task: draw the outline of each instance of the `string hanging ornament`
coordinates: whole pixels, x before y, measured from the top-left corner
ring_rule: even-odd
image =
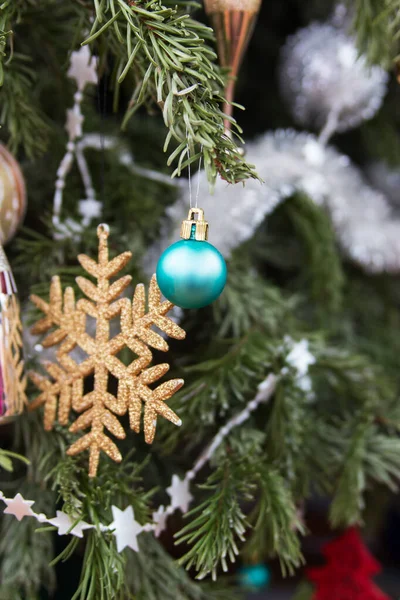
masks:
[[[181,240],[172,244],[162,254],[158,261],[156,272],[157,280],[161,290],[166,298],[181,308],[200,308],[210,304],[219,297],[225,286],[227,278],[227,268],[224,258],[217,248],[207,241],[209,225],[205,220],[203,209],[198,207],[199,183],[198,184],[194,208],[192,204],[192,184],[190,166],[190,140],[188,140],[189,176],[189,201],[190,205],[187,219],[182,222],[180,230]]]

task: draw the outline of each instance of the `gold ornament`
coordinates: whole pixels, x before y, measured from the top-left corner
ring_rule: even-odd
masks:
[[[44,426],[46,430],[52,430],[57,414],[60,425],[68,425],[71,408],[81,415],[69,426],[72,433],[90,428],[90,432],[83,435],[67,451],[67,455],[75,455],[85,450],[90,449],[89,476],[95,477],[101,451],[105,452],[113,461],[120,462],[122,458],[117,446],[105,433],[105,429],[121,440],[126,434],[117,417],[129,413],[130,428],[139,433],[142,409],[144,403],[144,427],[145,441],[150,444],[154,440],[157,416],[162,416],[176,425],[182,424],[179,418],[165,403],[184,383],[182,379],[172,379],[152,389],[148,386],[160,379],[169,369],[169,364],[165,363],[150,367],[152,356],[151,348],[167,352],[168,344],[160,334],[153,330],[153,325],[174,339],[184,339],[186,333],[166,315],[174,305],[168,301],[162,301],[155,274],[150,282],[148,309],[146,313],[145,289],[142,284],[137,285],[132,301],[125,297],[119,297],[131,282],[131,276],[124,276],[110,284],[110,280],[130,261],[131,253],[125,252],[110,261],[108,255],[108,227],[102,224],[98,228],[99,246],[98,263],[83,254],[77,257],[84,270],[97,280],[97,285],[82,277],[77,277],[77,284],[88,299],[75,300],[73,288],[67,287],[63,296],[59,277],[52,278],[49,303],[36,296],[32,296],[32,301],[45,315],[32,329],[32,334],[41,334],[53,329],[41,343],[45,347],[59,345],[56,362],[46,362],[44,366],[50,378],[32,371],[30,377],[42,393],[29,405],[32,410],[44,404]],[[136,355],[127,366],[116,356],[127,347]],[[88,356],[79,364],[70,356],[70,352],[78,347]],[[96,319],[95,338],[86,332],[87,316]],[[110,336],[110,321],[119,316],[120,332]],[[110,374],[118,381],[117,395],[111,394],[108,388]],[[85,378],[94,375],[93,390],[84,392]]]
[[[25,390],[26,386],[26,378],[24,374],[24,365],[22,357],[22,326],[20,318],[20,308],[17,296],[17,290],[11,270],[2,247],[0,245],[0,422],[6,421],[11,417],[21,413],[27,401]]]
[[[228,116],[232,115],[232,103],[234,98],[235,80],[238,74],[241,63],[253,31],[262,0],[204,0],[206,13],[210,16],[217,40],[218,52],[221,65],[229,69],[229,77],[225,91],[225,95],[227,102],[224,106],[224,111]],[[230,122],[225,119],[225,127],[229,132]]]
[[[7,148],[0,144],[0,243],[4,245],[12,238],[20,225],[25,214],[26,206],[26,190],[23,176],[19,165]]]

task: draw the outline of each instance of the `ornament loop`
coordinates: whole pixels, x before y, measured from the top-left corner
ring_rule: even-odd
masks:
[[[97,234],[99,238],[106,237],[104,238],[108,238],[110,231],[109,225],[104,223],[101,223],[97,228]]]
[[[190,239],[194,239],[198,241],[202,241],[207,240],[208,236],[208,222],[204,220],[204,212],[202,208],[196,208],[190,208],[188,214],[188,218],[182,221],[181,230],[181,237],[186,240]]]

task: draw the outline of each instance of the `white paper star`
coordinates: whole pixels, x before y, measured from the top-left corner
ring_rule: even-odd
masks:
[[[97,73],[97,59],[90,54],[89,46],[83,46],[81,49],[71,54],[70,66],[68,72],[68,76],[76,81],[78,90],[82,91],[85,87],[87,83],[92,83],[97,84],[98,80]]]
[[[69,140],[74,140],[78,137],[82,137],[82,125],[84,117],[79,111],[73,108],[67,110],[67,116],[66,129],[69,135]]]
[[[296,369],[299,377],[301,377],[307,374],[309,369],[309,365],[315,364],[316,360],[309,350],[309,344],[307,339],[303,339],[298,342],[294,344],[290,352],[286,357],[286,362],[288,363]]]
[[[8,506],[4,509],[4,513],[14,515],[20,522],[24,516],[36,516],[34,512],[30,507],[34,504],[34,501],[25,500],[19,492],[14,498],[3,498],[3,500]]]
[[[143,530],[142,526],[134,520],[134,514],[132,506],[129,506],[123,511],[112,505],[112,511],[114,520],[110,525],[109,529],[114,529],[114,534],[116,538],[118,552],[121,552],[125,547],[129,547],[133,550],[137,552],[139,551],[137,537]]]
[[[61,511],[56,512],[56,517],[48,520],[48,522],[58,528],[58,535],[65,535],[68,533],[77,537],[82,538],[83,536],[83,531],[86,529],[92,528],[92,526],[85,522],[81,520],[71,531],[71,528],[74,522],[67,514]]]
[[[165,510],[164,506],[160,506],[157,511],[152,513],[153,520],[156,525],[154,532],[156,537],[160,537],[159,536],[166,528],[166,524],[168,516],[168,515]]]
[[[96,218],[100,218],[102,213],[102,209],[103,207],[101,202],[94,199],[87,199],[79,201],[79,205],[78,209],[79,213],[83,218],[83,225],[89,225],[91,221]]]
[[[167,488],[167,492],[171,498],[171,505],[173,509],[179,508],[184,514],[188,511],[189,505],[193,497],[190,493],[189,489],[190,481],[181,480],[177,475],[173,475],[172,480],[171,486]]]

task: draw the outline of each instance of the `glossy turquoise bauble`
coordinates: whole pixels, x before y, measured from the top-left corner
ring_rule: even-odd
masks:
[[[211,303],[218,298],[225,286],[227,277],[227,270],[225,260],[219,251],[211,244],[205,240],[199,241],[191,239],[176,242],[167,248],[161,256],[158,263],[156,273],[157,280],[160,290],[166,298],[181,308],[201,308]]]

